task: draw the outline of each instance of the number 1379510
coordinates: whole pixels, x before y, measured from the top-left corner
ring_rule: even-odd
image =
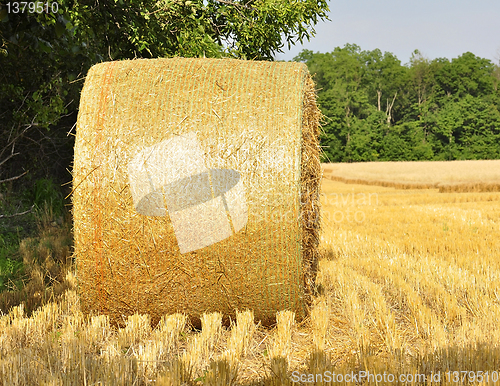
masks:
[[[45,2],[36,1],[34,2],[6,2],[7,13],[57,13],[59,9],[58,2]]]

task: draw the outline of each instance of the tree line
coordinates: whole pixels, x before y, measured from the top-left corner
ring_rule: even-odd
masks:
[[[451,60],[441,58],[430,60],[422,56],[418,50],[414,51],[409,64],[403,66],[394,54],[378,50],[364,51],[357,45],[348,44],[342,48],[338,47],[329,53],[314,53],[308,50],[302,51],[294,60],[306,63],[317,84],[320,108],[325,117],[321,142],[325,152],[323,161],[338,162],[392,161],[482,159],[500,159],[500,67],[469,52]]]

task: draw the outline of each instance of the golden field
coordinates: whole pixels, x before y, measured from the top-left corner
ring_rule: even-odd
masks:
[[[290,312],[279,312],[275,329],[266,329],[254,323],[251,310],[239,313],[231,328],[222,327],[219,313],[203,316],[201,331],[192,331],[182,315],[165,316],[153,330],[146,315],[130,316],[126,328],[114,330],[104,315],[86,319],[81,313],[75,289],[68,290],[62,301],[47,304],[29,317],[24,316],[22,307],[14,308],[8,315],[0,316],[0,385],[260,385],[329,384],[327,375],[343,375],[340,384],[404,384],[500,384],[500,192],[440,193],[438,186],[431,189],[401,189],[372,185],[358,185],[323,179],[322,190],[322,248],[324,252],[317,279],[318,293],[309,318],[298,325]],[[430,169],[422,168],[420,176],[408,162],[408,176],[404,177],[404,163],[400,163],[397,175],[392,178],[388,169],[384,177],[392,181],[423,181]],[[464,163],[452,172],[441,171],[437,162],[433,174],[442,176],[432,183],[447,183],[464,168]],[[70,270],[66,280],[74,286],[75,279]],[[346,381],[345,375],[359,375]],[[490,183],[483,175],[481,182]]]
[[[357,183],[390,187],[394,187],[402,189],[423,188],[439,188],[439,192],[467,192],[500,191],[500,160],[485,160],[459,161],[423,161],[399,162],[338,163],[323,164],[324,175],[331,179],[349,183]]]

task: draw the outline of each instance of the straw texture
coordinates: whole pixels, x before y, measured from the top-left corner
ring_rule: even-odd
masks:
[[[101,63],[92,67],[87,76],[81,97],[75,148],[73,197],[75,254],[81,302],[84,313],[106,313],[114,324],[122,324],[135,312],[149,314],[154,325],[167,313],[186,313],[196,325],[202,313],[221,312],[225,318],[236,315],[236,310],[252,309],[256,318],[264,324],[274,323],[277,311],[292,310],[299,320],[305,316],[314,288],[318,254],[320,168],[318,134],[320,113],[316,106],[314,85],[304,64],[211,59],[192,59],[174,58]]]

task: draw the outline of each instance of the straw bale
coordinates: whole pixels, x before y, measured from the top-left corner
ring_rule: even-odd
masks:
[[[250,309],[263,324],[275,323],[276,311],[289,310],[296,313],[297,321],[306,316],[314,289],[318,255],[320,167],[318,138],[320,113],[316,105],[314,84],[304,64],[298,63],[241,61],[230,59],[195,59],[174,58],[110,62],[94,65],[87,75],[81,98],[75,147],[73,194],[75,251],[80,298],[84,313],[106,313],[113,323],[123,325],[134,313],[149,314],[154,325],[166,314],[185,313],[195,325],[203,313],[221,312],[226,320],[240,310]]]

